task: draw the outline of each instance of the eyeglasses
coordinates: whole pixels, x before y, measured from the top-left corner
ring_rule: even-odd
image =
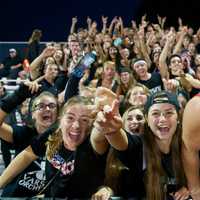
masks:
[[[33,110],[33,111],[40,110],[38,111],[43,111],[43,110],[47,109],[47,107],[51,110],[53,110],[57,108],[57,104],[53,103],[46,104],[42,103],[40,103],[36,105],[35,106]]]

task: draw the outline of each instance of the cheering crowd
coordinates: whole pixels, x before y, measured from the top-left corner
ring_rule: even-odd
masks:
[[[0,176],[0,186],[3,190],[2,197],[34,197],[39,195],[56,198],[105,200],[117,195],[120,199],[146,200],[200,200],[200,125],[199,121],[200,105],[200,30],[194,30],[187,25],[183,25],[181,18],[178,19],[178,27],[166,27],[166,19],[159,16],[156,23],[149,22],[145,14],[139,23],[131,21],[131,27],[125,27],[121,17],[114,17],[108,24],[108,17],[102,16],[102,25],[88,17],[86,22],[88,28],[78,28],[78,17],[73,17],[70,32],[65,43],[50,42],[46,44],[45,48],[40,51],[39,46],[43,31],[35,29],[29,40],[25,58],[21,59],[17,50],[13,48],[9,50],[9,56],[2,61],[0,67],[0,78],[17,79],[21,82],[19,86],[12,94],[7,92],[2,81],[0,87],[0,134],[2,151],[6,168]],[[9,156],[9,149],[15,149],[15,158],[11,160]]]

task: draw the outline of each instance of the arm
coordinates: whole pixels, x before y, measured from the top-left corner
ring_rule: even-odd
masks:
[[[37,159],[37,157],[33,152],[30,146],[29,146],[14,158],[6,169],[5,169],[0,177],[0,188],[2,188],[6,186],[9,183],[18,175],[25,169],[35,160]]]
[[[13,110],[24,101],[27,100],[25,99],[29,97],[33,94],[30,94],[29,87],[31,91],[32,89],[33,91],[33,92],[38,90],[38,86],[36,82],[32,85],[32,83],[28,81],[25,83],[20,85],[19,89],[15,91],[12,95],[9,95],[4,98],[1,100],[0,113],[0,138],[8,142],[13,143],[13,130],[11,126],[4,123],[3,122],[8,113],[11,113],[12,109]],[[36,88],[32,88],[32,86],[35,87]],[[26,84],[28,85],[25,85]]]
[[[184,38],[187,32],[187,27],[183,27],[180,33],[179,38],[174,48],[173,53],[174,54],[180,53]]]
[[[70,34],[73,34],[75,31],[75,26],[77,22],[77,17],[73,17],[72,20],[72,24],[70,30]]]
[[[107,23],[108,17],[106,17],[102,16],[102,22],[103,24],[102,33],[105,34],[107,30],[106,31],[107,27]]]
[[[88,29],[88,33],[90,31],[92,22],[91,18],[88,16],[87,19]]]
[[[192,87],[199,89],[200,87],[200,80],[196,79],[191,75],[187,73],[187,75],[186,73],[184,78],[190,83]]]
[[[110,26],[109,27],[109,34],[112,35],[112,33],[115,23],[118,21],[116,15],[111,22]]]
[[[120,29],[121,27],[120,32],[121,38],[124,34],[124,28],[123,21],[121,17],[119,17]]]
[[[16,65],[12,65],[11,68],[11,69],[15,69],[21,67],[22,65],[22,63],[20,63]]]
[[[151,61],[150,57],[148,53],[147,47],[145,43],[144,34],[144,29],[140,29],[137,34],[138,35],[138,39],[140,47],[141,53],[142,53],[144,58],[148,65],[148,67],[150,67],[152,62]]]
[[[173,31],[170,31],[167,36],[167,39],[164,47],[160,55],[159,60],[159,67],[160,73],[163,79],[164,78],[168,78],[169,74],[168,73],[168,67],[166,61],[168,55],[170,51],[171,46],[170,45],[173,41],[174,40],[174,36],[172,32]]]
[[[197,191],[200,197],[200,176],[199,172],[200,166],[199,154],[200,146],[200,125],[199,121],[200,103],[200,97],[195,97],[189,101],[185,108],[183,116],[183,130],[182,139],[183,145],[182,150],[183,164],[187,180],[188,186],[190,191],[191,191],[194,195]]]
[[[108,89],[103,87],[99,87],[96,91],[95,98],[95,102],[94,100],[96,112],[98,113],[94,123],[93,126],[94,127],[91,136],[91,143],[94,150],[99,153],[102,154],[106,152],[109,146],[108,143],[109,143],[114,147],[119,150],[123,150],[127,148],[128,146],[128,142],[126,136],[121,129],[122,127],[122,121],[121,117],[119,113],[119,105],[116,94],[112,92],[112,91]]]
[[[113,191],[110,187],[106,186],[102,186],[102,188],[101,186],[99,190],[98,188],[98,191],[94,194],[92,196],[91,200],[98,200],[100,199],[109,200],[112,195],[113,197]]]
[[[53,55],[55,51],[55,48],[51,46],[47,47],[46,47],[40,55],[35,59],[33,61],[30,65],[30,69],[31,79],[34,80],[40,75],[39,72],[39,67],[43,60],[44,59],[48,57]]]

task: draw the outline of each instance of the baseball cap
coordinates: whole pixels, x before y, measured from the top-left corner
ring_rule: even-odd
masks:
[[[12,48],[8,50],[10,51],[8,52],[16,52],[16,49]]]
[[[160,91],[155,93],[154,93],[149,96],[145,105],[145,113],[147,114],[151,106],[155,104],[162,103],[168,103],[174,105],[177,111],[178,112],[180,108],[179,102],[177,98],[177,95],[173,93],[166,91]]]

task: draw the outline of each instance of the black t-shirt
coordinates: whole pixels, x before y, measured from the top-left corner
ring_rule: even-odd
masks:
[[[138,80],[138,82],[144,85],[149,89],[151,93],[154,93],[162,90],[163,89],[163,85],[162,80],[160,73],[154,72],[151,74],[151,78],[147,80]]]
[[[37,160],[32,163],[10,183],[4,188],[2,195],[4,197],[30,197],[35,195],[44,187],[45,183],[44,169],[43,168],[44,162],[42,158]],[[14,141],[13,143],[13,147],[16,151],[17,155],[19,153],[27,147],[31,142],[34,137],[38,135],[38,134],[35,128],[31,128],[26,126],[18,126],[12,125],[13,131],[13,137]]]
[[[56,97],[58,94],[58,90],[55,84],[51,84],[45,79],[42,80],[38,83],[41,84],[41,87],[37,95],[36,93],[36,96],[38,96],[41,92],[46,91],[47,91],[55,95]]]
[[[123,170],[121,176],[121,182],[120,186],[121,190],[119,195],[124,197],[125,198],[133,198],[140,199],[145,196],[145,193],[143,179],[143,145],[142,138],[136,135],[132,135],[128,133],[127,132],[128,140],[128,146],[127,150],[123,151],[116,151],[118,157],[123,164],[128,168],[127,170]]]
[[[180,189],[181,186],[179,185],[178,184],[176,179],[175,176],[173,168],[172,159],[172,155],[171,153],[167,154],[162,153],[161,156],[161,163],[164,170],[166,176],[162,178],[164,179],[164,181],[167,186],[167,191],[168,195],[170,193],[176,192],[179,188]]]
[[[89,198],[96,191],[99,186],[103,185],[105,165],[106,163],[106,155],[99,155],[94,152],[90,143],[89,136],[77,149],[76,151],[72,151],[68,150],[62,145],[59,151],[55,154],[51,160],[47,160],[46,165],[46,172],[47,184],[50,180],[54,179],[45,192],[45,196],[49,197],[70,198]],[[44,143],[44,138],[42,139],[41,137],[36,139],[33,143],[32,147],[35,154],[39,156],[44,155],[44,152],[40,151],[39,148],[45,150]],[[43,142],[40,141],[43,140]]]

